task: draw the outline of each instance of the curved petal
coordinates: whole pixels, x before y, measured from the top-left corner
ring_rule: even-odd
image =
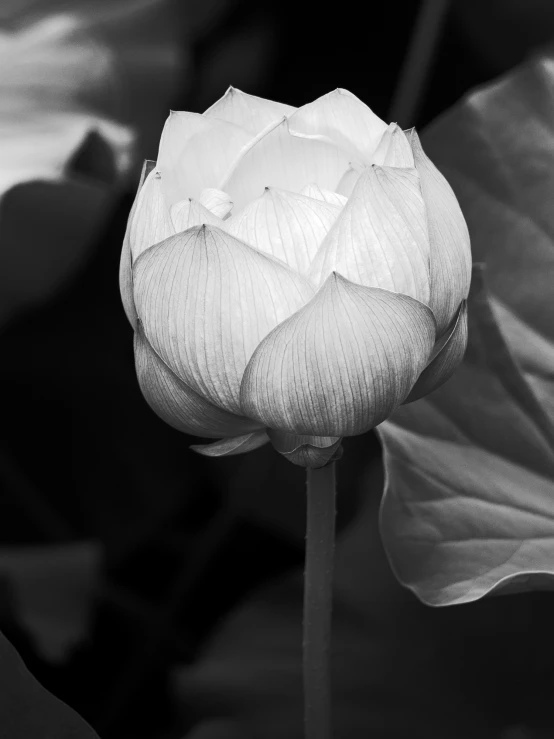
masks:
[[[206,207],[194,199],[190,198],[173,204],[170,209],[170,216],[176,233],[204,224],[223,227],[223,221]]]
[[[310,468],[321,468],[330,462],[339,459],[342,453],[341,443],[342,437],[334,437],[291,434],[276,430],[268,429],[268,437],[275,449],[291,462],[299,466]]]
[[[431,295],[430,304],[437,318],[439,335],[447,328],[455,314],[461,301],[467,298],[470,284],[472,259],[469,235],[466,223],[455,195],[447,181],[423,151],[416,129],[412,129],[409,134],[416,168],[420,176],[421,187],[427,208],[431,260],[430,265]]]
[[[216,187],[243,147],[252,140],[252,134],[244,129],[229,122],[183,111],[172,111],[165,124],[160,143],[158,159],[158,168],[163,178],[162,185],[169,205],[188,197],[198,198],[205,188]]]
[[[130,240],[130,227],[136,211],[138,198],[139,193],[146,178],[154,168],[156,163],[150,160],[144,160],[136,196],[129,215],[122,247],[119,276],[120,280],[120,292],[124,309],[128,319],[135,331],[137,327],[137,316],[134,303],[132,273],[132,260]]]
[[[270,124],[280,120],[285,116],[290,116],[297,109],[288,105],[247,94],[231,86],[220,99],[204,112],[204,116],[215,117],[242,127],[254,135],[259,133]]]
[[[209,444],[197,445],[191,445],[190,449],[205,456],[213,457],[232,456],[252,451],[266,444],[270,440],[264,428],[251,433],[217,441]]]
[[[363,171],[349,200],[315,256],[309,274],[316,284],[322,284],[332,271],[337,271],[348,279],[363,285],[377,287],[405,294],[427,303],[430,295],[429,276],[429,245],[425,208],[416,171],[389,167],[372,166]]]
[[[341,208],[347,203],[347,197],[336,192],[324,189],[315,183],[311,183],[302,188],[300,194],[308,197],[323,201]]]
[[[222,191],[215,188],[206,188],[201,192],[199,199],[200,203],[215,215],[224,220],[230,213],[234,204],[229,195]]]
[[[241,390],[242,412],[272,428],[294,433],[322,436],[344,436],[360,434],[380,423],[405,399],[428,360],[435,340],[435,322],[431,309],[407,296],[355,284],[334,273],[309,304],[274,329],[260,344],[246,368]]]
[[[156,353],[146,339],[140,321],[134,339],[136,372],[141,390],[148,404],[157,415],[174,428],[188,434],[205,437],[230,437],[255,431],[260,426],[249,419],[230,413],[216,406],[195,392],[178,378]]]
[[[351,195],[363,169],[365,169],[358,166],[355,166],[351,163],[346,171],[342,175],[335,188],[337,193],[348,199]]]
[[[291,132],[312,136],[324,136],[343,149],[349,157],[359,158],[366,163],[370,163],[381,138],[387,128],[387,124],[374,114],[369,107],[351,93],[343,89],[337,89],[300,108],[289,118]]]
[[[324,141],[291,135],[287,118],[263,132],[248,146],[242,152],[219,186],[223,190],[229,193],[237,208],[242,208],[249,202],[263,193],[265,187],[275,187],[291,191],[298,192],[309,182],[317,182],[321,187],[332,190],[349,164],[349,158],[334,144]]]
[[[120,259],[119,276],[120,293],[123,306],[126,315],[133,329],[136,330],[137,324],[137,316],[134,301],[133,293],[132,270],[131,255],[129,235],[129,223],[133,216],[136,208],[136,199],[130,212],[129,216]]]
[[[241,212],[227,222],[226,228],[231,234],[263,251],[280,259],[299,272],[307,271],[321,243],[340,213],[340,209],[325,202],[294,193],[273,188],[266,188],[262,196],[253,201]]]
[[[408,168],[414,168],[414,158],[409,140],[401,128],[395,123],[391,123],[383,135],[373,157],[373,163],[384,166]]]
[[[180,233],[144,253],[134,266],[133,275],[136,308],[149,342],[167,365],[193,390],[222,408],[240,414],[239,393],[243,371],[257,345],[274,327],[301,307],[312,297],[314,291],[307,279],[294,272],[283,263],[247,245],[216,227],[202,226]]]
[[[137,196],[136,208],[130,223],[130,230],[129,235],[132,263],[148,248],[176,233],[163,194],[161,176],[156,167],[146,178],[142,187]]]
[[[463,301],[453,322],[452,330],[445,333],[435,346],[431,359],[421,374],[405,402],[409,403],[427,395],[445,383],[457,369],[463,358],[467,346],[468,332],[467,301]]]

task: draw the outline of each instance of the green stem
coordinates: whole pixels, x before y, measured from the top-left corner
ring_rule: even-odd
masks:
[[[305,739],[331,739],[330,653],[332,586],[336,511],[335,464],[331,463],[323,468],[307,470],[307,518],[306,559],[304,589],[303,662],[305,725]]]

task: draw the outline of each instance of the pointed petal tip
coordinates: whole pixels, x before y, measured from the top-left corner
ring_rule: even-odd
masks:
[[[240,89],[233,86],[234,85],[229,85],[222,98],[231,97],[236,94],[243,95],[247,95],[247,93],[245,93],[241,90]]]
[[[307,182],[315,179],[323,188],[333,190],[340,177],[347,168],[347,155],[326,137],[298,130],[292,125],[288,115],[283,115],[278,119],[274,119],[243,147],[220,181],[218,187],[230,194],[240,210],[257,197],[268,182],[278,188],[299,193]]]

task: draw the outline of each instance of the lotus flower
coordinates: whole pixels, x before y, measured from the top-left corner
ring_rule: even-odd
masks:
[[[351,93],[338,89],[299,109],[248,95],[232,88],[203,114],[176,112],[170,114],[162,135],[157,163],[147,164],[129,220],[121,261],[121,284],[124,306],[134,329],[137,374],[144,397],[159,416],[181,431],[219,441],[192,447],[205,455],[220,456],[249,451],[269,441],[296,465],[322,467],[339,453],[341,437],[363,433],[385,420],[399,404],[421,397],[445,381],[461,360],[467,340],[466,299],[469,290],[471,256],[466,225],[452,189],[423,152],[415,131],[403,132],[394,122],[388,126]]]

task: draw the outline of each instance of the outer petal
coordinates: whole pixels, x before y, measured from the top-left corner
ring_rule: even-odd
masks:
[[[242,208],[249,202],[262,194],[265,187],[270,186],[296,192],[300,192],[307,183],[317,182],[321,187],[332,190],[347,167],[349,162],[348,158],[340,149],[330,142],[291,135],[287,119],[283,119],[280,123],[262,132],[242,153],[222,181],[220,188],[229,193],[237,208]]]
[[[450,331],[445,332],[434,348],[431,360],[421,374],[405,402],[412,402],[427,395],[445,383],[452,375],[458,367],[462,360],[467,346],[468,332],[467,301],[463,301],[453,322],[453,326]]]
[[[239,392],[243,371],[257,345],[275,326],[301,307],[313,296],[313,288],[308,280],[294,272],[283,263],[262,253],[215,227],[203,226],[178,234],[144,253],[134,266],[135,303],[149,342],[168,366],[191,388],[220,407],[240,415]]]
[[[347,90],[337,89],[298,109],[290,118],[290,126],[291,132],[314,136],[325,136],[346,151],[348,157],[358,158],[365,163],[371,163],[373,155],[387,126],[368,106]]]
[[[223,221],[203,205],[197,201],[190,198],[171,205],[170,214],[173,225],[176,232],[180,232],[196,226],[205,224],[223,227]]]
[[[291,106],[247,94],[230,86],[224,96],[205,111],[204,116],[219,118],[244,128],[254,135],[258,134],[271,123],[281,120],[284,116],[289,116],[297,109]]]
[[[157,169],[155,167],[146,178],[137,196],[136,208],[130,222],[130,231],[129,235],[132,261],[133,262],[148,248],[174,234],[175,230],[163,195],[161,177]]]
[[[230,213],[234,204],[229,195],[222,191],[215,188],[205,188],[202,192],[198,201],[205,207],[221,219],[225,219]]]
[[[252,140],[251,133],[229,122],[183,111],[172,112],[166,122],[161,138],[158,159],[158,169],[162,173],[164,192],[170,205],[188,197],[198,198],[205,188],[216,186],[244,146]]]
[[[317,199],[342,208],[347,203],[347,197],[336,192],[324,189],[315,183],[310,183],[301,189],[301,194],[311,198]]]
[[[396,123],[391,123],[383,135],[373,157],[373,163],[380,165],[393,167],[412,168],[415,166],[411,145],[406,135]]]
[[[181,432],[204,437],[230,437],[255,431],[260,425],[249,419],[230,413],[216,406],[195,392],[177,377],[156,353],[146,338],[139,322],[135,338],[135,361],[138,380],[142,392],[147,402],[157,415],[167,423]]]
[[[191,449],[205,456],[213,457],[232,456],[255,450],[268,442],[269,438],[265,430],[265,428],[251,433],[217,441],[209,444],[201,445],[191,445]]]
[[[343,436],[360,434],[380,423],[405,399],[426,364],[435,340],[435,322],[431,310],[425,305],[406,296],[355,284],[334,273],[309,304],[274,329],[262,342],[254,354],[245,372],[241,390],[242,412],[270,427],[294,433],[322,436]]]
[[[130,240],[130,228],[137,206],[138,196],[145,180],[155,166],[155,162],[150,160],[145,160],[143,166],[136,195],[128,219],[122,249],[120,261],[120,290],[123,306],[128,319],[135,331],[137,324],[137,316],[134,302],[132,276],[132,260]]]
[[[436,315],[439,334],[447,328],[456,312],[461,301],[468,297],[472,262],[468,229],[458,202],[448,182],[423,151],[417,134],[413,128],[409,134],[414,156],[415,164],[420,177],[422,191],[427,208],[431,259],[430,267],[431,291],[430,305]]]
[[[294,193],[267,187],[262,196],[253,201],[240,213],[227,222],[226,227],[230,233],[263,251],[280,259],[299,272],[307,271],[321,243],[340,213],[340,209],[325,202]]]
[[[276,430],[268,429],[268,435],[275,449],[291,462],[299,466],[311,468],[324,467],[328,462],[337,460],[341,455],[341,437],[328,437],[292,434]]]
[[[429,245],[425,207],[416,170],[371,166],[362,173],[348,202],[321,246],[310,269],[309,275],[318,284],[324,282],[332,271],[337,271],[353,282],[403,293],[426,303],[429,301]]]

